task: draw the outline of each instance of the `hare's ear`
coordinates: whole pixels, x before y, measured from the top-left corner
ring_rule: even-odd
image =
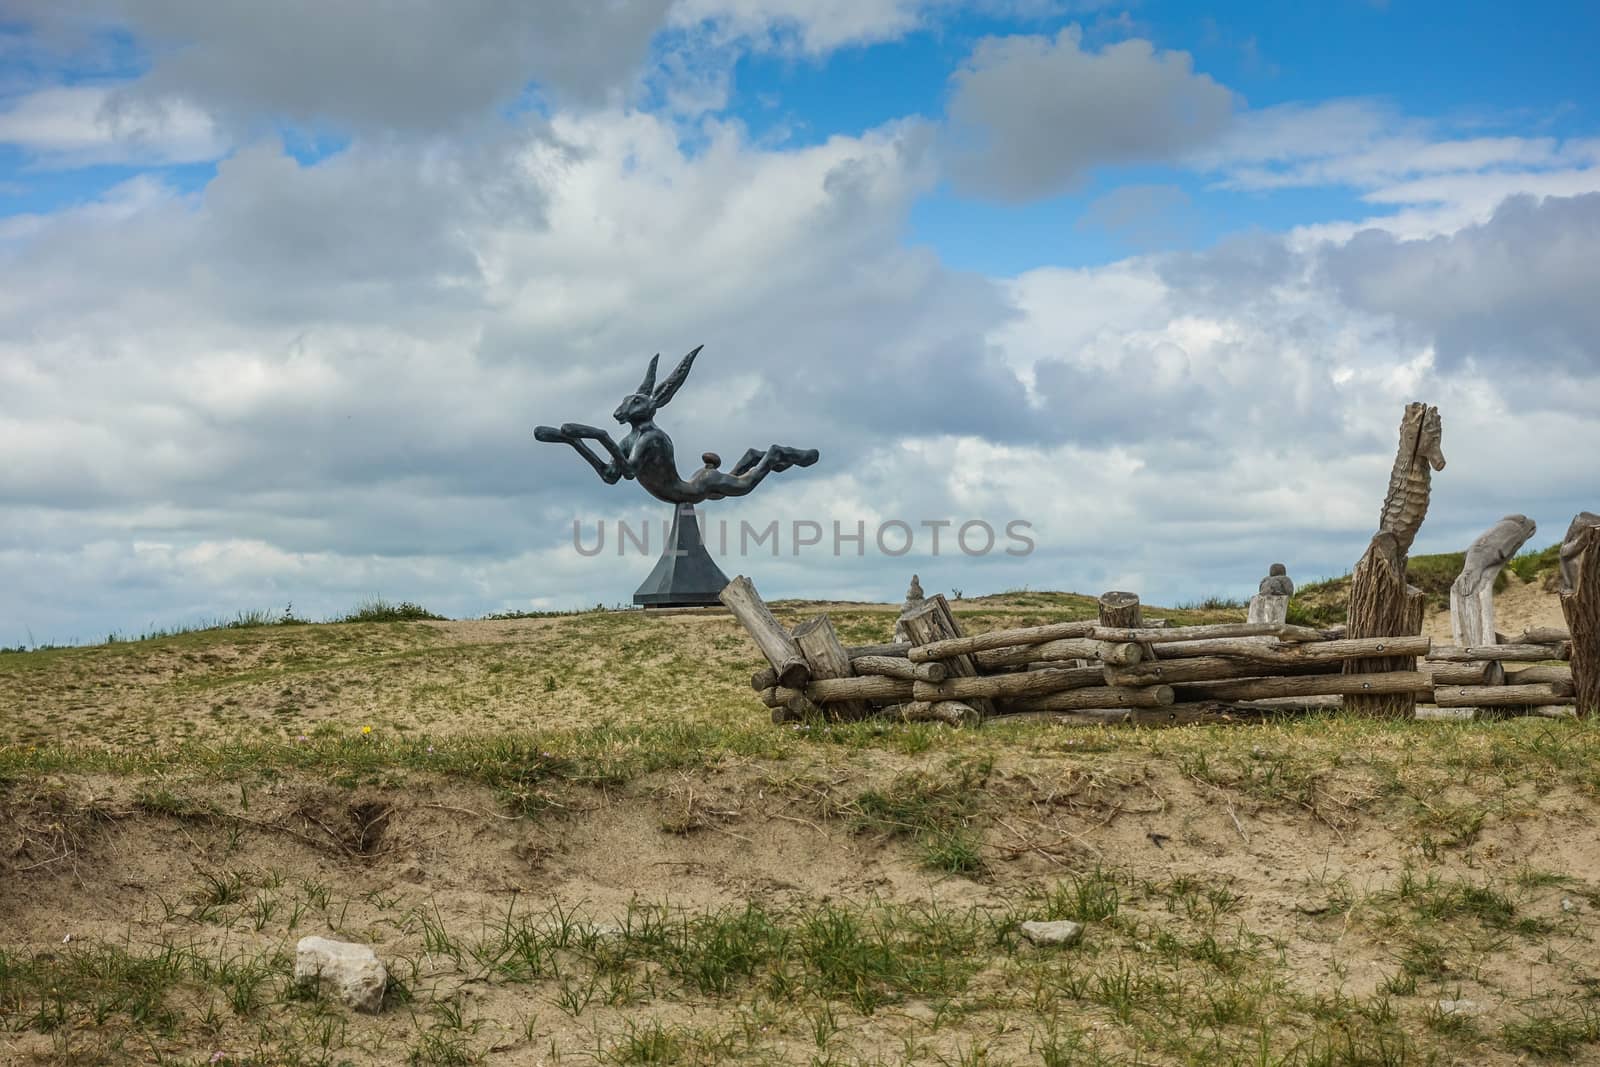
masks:
[[[642,382],[636,391],[637,395],[649,395],[655,387],[655,380],[659,358],[659,352],[651,360],[646,374]]]
[[[657,407],[665,406],[672,398],[686,379],[697,355],[704,346],[698,346],[684,357],[668,377],[655,391],[653,399]]]

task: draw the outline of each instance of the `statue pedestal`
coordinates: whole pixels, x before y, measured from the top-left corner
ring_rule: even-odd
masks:
[[[646,608],[719,605],[718,596],[729,581],[706,550],[696,512],[691,504],[681,504],[676,507],[664,550],[653,570],[633,596],[633,602]]]

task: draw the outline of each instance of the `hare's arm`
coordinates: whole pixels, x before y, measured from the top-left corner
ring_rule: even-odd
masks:
[[[581,424],[567,423],[557,429],[549,427],[536,427],[535,434],[537,440],[554,443],[568,443],[583,457],[607,484],[615,484],[619,479],[635,477],[631,463],[605,430]],[[608,464],[595,454],[583,443],[586,439],[598,441],[612,457]]]

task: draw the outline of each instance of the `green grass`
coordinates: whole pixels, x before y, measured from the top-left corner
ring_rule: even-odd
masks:
[[[419,605],[408,601],[393,603],[379,597],[373,597],[358,604],[356,608],[338,620],[345,623],[378,623],[420,621],[444,621],[446,617],[431,612]]]
[[[1525,583],[1548,577],[1558,571],[1560,546],[1559,542],[1541,550],[1522,553],[1510,561],[1507,568]]]

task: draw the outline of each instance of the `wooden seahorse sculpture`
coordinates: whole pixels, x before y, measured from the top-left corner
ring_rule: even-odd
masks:
[[[1348,632],[1351,637],[1403,636],[1422,632],[1423,593],[1406,585],[1406,566],[1409,550],[1425,517],[1431,490],[1431,472],[1446,467],[1441,448],[1441,422],[1437,409],[1423,403],[1407,404],[1400,428],[1399,445],[1388,491],[1380,514],[1379,529],[1352,572]],[[1343,705],[1349,711],[1375,717],[1411,717],[1416,702],[1413,694],[1347,695]],[[1369,673],[1416,670],[1416,660],[1399,656],[1347,661],[1345,673]]]
[[[1400,429],[1399,445],[1387,495],[1380,514],[1379,530],[1393,534],[1403,562],[1425,517],[1431,493],[1431,471],[1442,471],[1447,464],[1441,449],[1441,421],[1437,408],[1420,402],[1407,405]]]

